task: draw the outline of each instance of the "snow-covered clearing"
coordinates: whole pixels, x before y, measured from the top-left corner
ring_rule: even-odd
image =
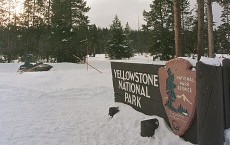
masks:
[[[77,64],[65,63],[53,64],[51,71],[45,72],[28,72],[20,74],[16,71],[21,64],[0,64],[0,145],[190,145],[191,143],[185,141],[172,133],[161,118],[154,116],[148,116],[136,111],[129,106],[119,103],[114,103],[112,80],[110,61],[99,55],[94,58],[89,57],[89,63],[101,71],[102,74],[91,68],[87,71],[85,64]],[[140,121],[151,118],[158,118],[160,122],[160,126],[156,131],[154,138],[145,138],[140,136]],[[121,111],[112,118],[108,116],[108,110],[110,106],[119,106]],[[151,58],[147,57],[136,56],[135,58],[125,61],[134,61],[150,63]]]

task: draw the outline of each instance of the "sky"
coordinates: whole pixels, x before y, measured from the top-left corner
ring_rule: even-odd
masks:
[[[91,24],[95,24],[99,27],[109,27],[111,24],[116,14],[120,20],[123,26],[128,22],[131,28],[133,29],[137,29],[138,27],[138,18],[139,20],[139,25],[146,23],[143,19],[143,10],[149,11],[150,9],[150,5],[152,2],[152,0],[86,0],[88,6],[92,8],[91,9],[88,14]],[[219,19],[221,12],[221,7],[215,4],[213,6],[214,22],[218,22],[218,24],[220,23],[220,19]],[[196,0],[191,0],[190,2],[192,6],[194,6],[196,2]]]

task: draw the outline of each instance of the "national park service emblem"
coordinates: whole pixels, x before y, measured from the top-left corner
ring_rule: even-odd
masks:
[[[173,131],[176,135],[182,136],[190,126],[193,120],[195,114],[196,108],[196,72],[191,70],[192,69],[192,65],[187,61],[181,58],[176,58],[166,63],[166,66],[159,69],[158,73],[159,77],[160,87],[160,91],[162,98],[163,105],[167,114],[171,127]]]

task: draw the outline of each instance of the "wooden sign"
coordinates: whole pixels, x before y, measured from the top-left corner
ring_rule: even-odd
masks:
[[[170,124],[173,131],[176,135],[182,136],[190,126],[193,120],[195,114],[196,108],[196,73],[195,71],[191,71],[192,67],[192,65],[187,61],[183,59],[179,58],[170,61],[166,63],[166,66],[159,69],[159,78],[160,90],[162,98],[162,102],[166,112]]]
[[[157,115],[164,118],[167,118],[167,116],[162,105],[162,101],[159,88],[159,83],[158,72],[159,68],[163,66],[163,65],[144,64],[134,63],[111,62],[111,67],[113,79],[113,83],[115,98],[115,102],[121,102],[131,106],[136,110],[148,115]]]

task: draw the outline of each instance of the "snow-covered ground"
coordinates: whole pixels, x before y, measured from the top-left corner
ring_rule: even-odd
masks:
[[[156,116],[148,116],[136,111],[129,106],[119,103],[114,103],[111,68],[109,60],[105,59],[103,55],[98,55],[94,58],[90,56],[89,63],[101,71],[101,73],[89,67],[88,72],[85,64],[78,64],[64,63],[50,64],[54,66],[49,72],[28,72],[20,74],[16,72],[21,63],[9,64],[0,64],[0,145],[191,145],[191,143],[185,141],[172,133],[168,126],[164,123],[163,119]],[[151,118],[158,118],[160,122],[159,128],[156,130],[154,138],[146,138],[140,136],[140,121]],[[138,56],[126,61],[150,63],[152,58],[143,56]],[[108,116],[108,111],[110,106],[119,106],[120,112],[112,118]],[[160,64],[165,62],[156,62]]]

